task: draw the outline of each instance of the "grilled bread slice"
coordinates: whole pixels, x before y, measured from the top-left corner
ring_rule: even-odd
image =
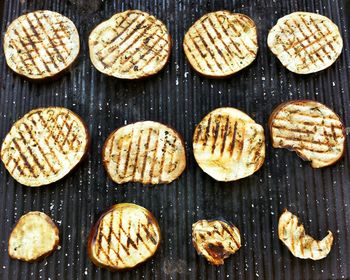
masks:
[[[138,79],[153,75],[160,71],[166,64],[170,56],[171,48],[171,39],[168,31],[165,25],[159,20],[145,12],[134,10],[129,10],[124,12],[115,14],[114,16],[98,25],[91,33],[89,39],[89,43],[90,57],[93,64],[99,71],[110,76],[125,79]]]
[[[277,107],[270,116],[269,122],[269,126],[271,134],[273,147],[278,148],[286,148],[296,152],[303,160],[310,161],[313,168],[319,168],[331,165],[341,158],[345,149],[345,140],[346,136],[344,126],[337,114],[323,104],[309,100],[296,100],[284,103]]]
[[[44,213],[35,211],[36,212],[29,212],[21,217],[13,229],[10,235],[8,245],[8,253],[11,258],[29,262],[37,261],[47,256],[56,249],[59,243],[59,230],[51,218]]]
[[[37,80],[52,77],[66,69],[76,60],[80,49],[79,34],[73,22],[66,17],[56,12],[41,10],[29,13],[21,16],[12,22],[9,26],[4,37],[4,51],[7,63],[10,68],[17,73],[31,79]]]
[[[265,157],[265,140],[263,127],[258,124],[246,114],[234,108],[218,108],[208,114],[196,127],[193,138],[193,144],[194,156],[201,169],[215,179],[219,181],[234,181],[249,176],[258,170],[263,164]]]
[[[312,237],[306,234],[305,230],[303,225],[299,223],[298,218],[286,209],[285,209],[280,217],[278,225],[278,232],[279,238],[287,247],[294,256],[302,259],[306,259],[319,260],[325,258],[329,253],[331,249],[333,242],[333,234],[329,230],[327,236],[320,241],[316,240]]]
[[[217,220],[200,220],[192,225],[192,238],[193,244],[198,254],[203,255],[211,264],[216,265],[220,265],[224,264],[224,259],[228,258],[232,254],[239,250],[241,246],[241,237],[238,228],[223,221]]]
[[[185,148],[181,136],[174,130],[162,124],[151,121],[139,122],[122,127],[114,131],[106,140],[103,150],[103,161],[106,169],[112,180],[119,184],[130,182],[139,182],[143,184],[153,184],[170,183],[181,175],[185,168],[186,164]]]
[[[9,132],[6,136],[1,148],[1,158],[6,168],[15,180],[24,185],[32,187],[36,187],[52,183],[62,178],[66,175],[82,160],[88,149],[89,135],[87,128],[81,118],[73,112],[65,108],[55,107],[49,107],[47,108],[40,108],[33,110],[28,113],[14,124]]]
[[[201,74],[212,78],[219,77],[227,77],[237,72],[251,64],[256,58],[258,49],[257,36],[257,30],[254,21],[246,15],[234,13],[227,11],[217,11],[203,16],[193,24],[185,35],[183,45],[186,56],[193,68]]]
[[[161,235],[159,226],[153,215],[146,209],[135,204],[127,203],[122,203],[115,205],[102,215],[91,231],[88,243],[88,254],[91,260],[95,265],[108,268],[114,270],[130,269],[145,261],[154,255],[160,243]]]
[[[317,72],[327,68],[334,63],[341,53],[343,46],[343,41],[338,28],[329,18],[318,14],[305,12],[294,12],[279,19],[277,23],[270,31],[268,35],[268,45],[271,50],[278,58],[287,69],[295,73],[302,74],[307,74]]]

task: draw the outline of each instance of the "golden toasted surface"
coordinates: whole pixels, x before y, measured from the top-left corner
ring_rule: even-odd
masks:
[[[241,237],[238,228],[225,222],[218,220],[213,220],[209,221],[205,220],[201,220],[192,225],[192,238],[193,244],[198,254],[203,255],[211,264],[216,265],[220,265],[224,264],[224,259],[228,258],[230,255],[235,253],[241,246]]]
[[[291,71],[300,74],[307,74],[323,70],[333,64],[341,53],[343,46],[343,42],[338,27],[327,17],[312,13],[304,12],[296,12],[285,16],[278,20],[277,24],[270,30],[268,37],[268,45],[271,50],[278,58],[284,66]]]
[[[185,53],[190,63],[196,71],[206,76],[215,77],[223,77],[231,75],[250,65],[255,59],[258,51],[257,32],[254,21],[245,15],[233,13],[229,11],[217,11],[203,16],[193,24],[185,35],[183,45]]]
[[[87,151],[89,139],[89,135],[84,123],[75,113],[65,108],[57,107],[49,107],[32,110],[14,124],[5,138],[1,148],[1,158],[6,168],[15,180],[24,185],[35,187],[50,184],[62,178],[70,172],[81,160]]]
[[[331,165],[341,158],[344,152],[345,146],[345,129],[343,124],[339,117],[332,110],[320,103],[309,100],[297,100],[284,103],[277,107],[270,116],[269,125],[272,139],[273,147],[278,148],[286,148],[296,152],[303,160],[311,161],[311,166],[315,168],[319,168]]]
[[[157,73],[163,68],[169,59],[171,48],[171,39],[168,31],[165,25],[159,20],[145,12],[134,10],[129,10],[124,12],[115,14],[114,16],[98,25],[91,33],[89,39],[89,43],[90,57],[93,64],[99,71],[105,74],[119,78],[128,79],[136,79],[149,76]]]
[[[333,234],[329,230],[327,236],[320,241],[316,240],[312,237],[306,234],[305,230],[303,225],[299,223],[298,218],[286,209],[285,209],[282,214],[279,220],[278,227],[278,232],[279,238],[287,247],[294,256],[299,258],[306,259],[319,260],[325,258],[329,253],[331,249],[333,242]]]
[[[265,140],[263,127],[258,124],[246,114],[234,108],[218,108],[208,114],[196,127],[193,138],[193,149],[195,158],[202,170],[218,181],[234,181],[249,176],[258,170],[263,164],[265,157]]]
[[[112,180],[119,184],[127,182],[140,182],[144,184],[151,184],[170,183],[181,175],[185,168],[186,164],[185,147],[180,135],[174,130],[160,123],[148,121],[139,122],[122,127],[113,132],[106,141],[103,150],[103,161],[106,169]]]
[[[29,13],[21,16],[12,22],[5,33],[4,40],[4,52],[8,66],[14,71],[31,79],[41,79],[54,76],[70,66],[75,60],[78,55],[80,47],[79,36],[78,32],[73,22],[66,17],[56,12],[41,10]]]
[[[115,204],[112,208],[102,215],[97,223],[91,231],[89,240],[88,249],[89,256],[93,263],[98,266],[106,267],[113,270],[117,270],[131,268],[145,261],[154,255],[160,243],[160,231],[158,223],[150,212],[146,209],[135,204],[127,203]]]
[[[13,229],[9,237],[8,250],[9,256],[12,258],[30,262],[38,260],[46,256],[56,249],[59,243],[59,230],[49,216],[41,212],[29,212],[21,217]]]

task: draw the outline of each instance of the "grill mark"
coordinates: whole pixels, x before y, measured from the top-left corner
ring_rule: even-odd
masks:
[[[162,151],[162,154],[160,162],[159,171],[158,181],[161,181],[161,179],[163,171],[165,158],[166,150],[167,149],[166,146],[166,141],[164,141],[164,143],[163,147],[161,151]]]
[[[197,124],[199,125],[195,128],[195,133],[193,142],[196,143],[198,143],[199,139],[202,134],[203,131],[202,128],[201,124]]]
[[[254,55],[255,55],[255,52],[250,49],[245,43],[243,39],[241,38],[242,32],[238,31],[238,30],[235,26],[235,24],[231,24],[231,22],[229,21],[227,21],[228,25],[234,32],[236,37],[238,37],[245,48],[244,51],[240,51],[241,54],[248,52]],[[243,30],[242,26],[238,20],[237,19],[233,22],[238,24]]]
[[[113,229],[113,218],[114,220],[113,210],[110,215],[109,231],[107,240],[108,246],[108,252],[109,254],[111,249],[112,251],[112,246],[110,246],[111,242],[111,238]]]
[[[218,31],[215,27],[215,26],[211,18],[209,17],[207,18],[211,27],[214,31],[216,33],[217,37],[224,46],[227,53],[232,60],[236,65],[238,65],[237,60],[236,62],[235,56],[233,56],[229,47],[222,38],[221,34]],[[231,67],[229,68],[234,69],[235,67],[230,64],[230,63],[226,63]],[[223,25],[222,27],[220,23],[219,22],[221,29],[223,29]],[[231,37],[229,37],[231,41],[232,43],[232,41]],[[226,62],[226,59],[225,60]]]
[[[319,27],[315,22],[313,18],[311,17],[310,19],[313,24],[317,30],[318,32],[322,34],[324,39],[327,43],[331,50],[336,54],[336,52],[332,44],[331,43],[333,42],[328,42],[327,39],[327,35],[330,34],[331,34],[331,32],[328,28],[324,23],[322,23],[323,25],[327,30],[328,34],[324,34]],[[323,50],[325,54],[327,54],[330,59],[331,59],[330,54],[325,51],[327,50],[323,49],[321,50]],[[308,25],[307,27],[310,31],[311,33],[311,31]]]
[[[232,157],[235,146],[236,141],[237,125],[238,125],[237,121],[235,121],[233,135],[232,140],[229,147],[230,155]]]
[[[121,241],[121,239],[118,239],[119,243],[119,244],[123,249],[126,253],[127,255],[131,255],[130,254],[128,247],[124,245]],[[124,235],[128,237],[129,235],[129,233],[125,231],[121,224],[120,223],[119,230],[121,230],[124,234]],[[115,234],[114,233],[113,231],[114,236],[117,238]]]
[[[66,46],[62,40],[62,39],[58,34],[57,32],[60,31],[54,28],[54,24],[49,17],[45,14],[43,14],[43,18],[48,22],[51,27],[52,25],[52,29],[56,37],[55,39],[57,39],[60,43],[67,54],[69,56],[70,54],[66,47]],[[56,22],[56,24],[59,24],[61,28],[61,30],[62,31],[63,31],[68,38],[70,38],[70,34],[67,33],[66,28],[62,26],[62,22]]]
[[[108,243],[108,237],[106,237],[100,230],[99,235],[100,233],[101,237],[99,241],[98,246],[97,244],[99,250],[102,250],[103,254],[106,256],[107,260],[110,264],[118,265],[118,259],[121,263],[125,264],[124,263],[123,259],[122,259],[117,251],[111,246],[110,247],[110,243]],[[108,254],[102,247],[101,241],[103,237],[107,242],[108,244]],[[109,253],[111,251],[113,251],[117,257],[117,259],[116,263],[113,263],[110,258]],[[113,231],[111,230],[112,233],[113,235]],[[118,243],[119,245],[119,242]],[[98,255],[99,257],[99,254]]]
[[[298,149],[302,149],[310,151],[317,153],[324,153],[322,154],[328,153],[329,149],[324,151],[322,150],[318,150],[310,148],[304,146],[303,143],[307,143],[317,145],[323,145],[328,147],[329,148],[333,147],[331,146],[323,143],[313,142],[315,141],[304,140],[297,138],[288,137],[278,136],[273,136],[280,139],[288,140],[286,141],[288,141],[300,143],[303,146],[299,147],[292,147]],[[288,145],[282,145],[285,146],[290,146]],[[278,141],[277,139],[276,141]]]
[[[27,22],[28,22],[30,26],[33,33],[38,38],[42,39],[42,38],[39,34],[34,26],[32,21],[30,19],[28,15],[26,15]],[[41,43],[52,64],[54,65],[56,69],[59,69],[57,63],[56,65],[56,61],[52,58],[51,54],[44,45],[45,44]],[[46,29],[44,32],[44,30],[35,12],[33,13],[36,18],[38,23],[42,30],[44,34],[48,36],[46,33]],[[49,42],[50,42],[52,46],[52,44],[49,37]],[[41,57],[42,61],[45,61],[42,59]],[[38,54],[39,56],[39,53]]]
[[[288,128],[284,126],[279,126],[274,124],[272,128],[274,128],[280,130],[289,131],[296,132],[309,135],[312,134],[314,134],[314,131],[306,130],[305,128],[305,130],[294,128]]]
[[[323,21],[322,24],[325,28],[326,28],[328,33],[330,34],[331,32],[328,27]],[[331,42],[329,42],[329,46],[332,50],[335,54],[336,52],[333,45],[332,46]],[[317,24],[315,25],[317,29],[319,28]],[[334,43],[336,42],[334,41],[333,41]]]
[[[112,154],[114,144],[115,138],[115,133],[113,133],[110,143],[109,150],[109,156],[113,155]],[[107,157],[108,162],[109,162],[108,158],[110,157]]]
[[[78,137],[78,134],[74,134],[74,135],[71,142],[70,141],[69,146],[70,150],[73,150],[73,146],[75,142]]]
[[[231,65],[227,60],[225,56],[221,50],[218,47],[216,43],[211,35],[208,30],[206,26],[202,20],[201,23],[201,24],[204,30],[210,41],[215,48],[220,57],[223,58],[227,66],[228,65],[232,70]],[[214,59],[217,64],[216,56],[214,56]],[[216,34],[217,32],[213,26]],[[219,40],[222,42],[222,41],[220,38]],[[209,16],[207,19],[209,20]],[[210,24],[210,21],[209,22]]]
[[[153,235],[152,235],[144,224],[142,224],[143,229],[145,232],[148,239],[155,245],[157,245],[157,241],[155,240]]]
[[[240,56],[241,54],[242,56],[242,52],[235,42],[233,41],[227,30],[223,25],[223,24],[220,20],[217,14],[216,17],[217,20],[220,24],[221,29],[222,29],[225,34],[230,40],[231,43],[238,52],[240,55],[239,55],[232,51],[233,52],[235,56],[237,56],[241,58]],[[229,27],[231,26],[228,23]],[[227,20],[229,23],[228,19],[227,17]]]
[[[119,138],[117,138],[117,151],[115,160],[116,168],[116,173],[118,174],[120,162],[121,160],[121,155],[122,151],[121,150],[123,146],[123,137]]]
[[[44,158],[51,171],[52,171],[55,175],[57,171],[54,169],[50,162],[47,158],[42,148],[39,144],[35,137],[34,136],[31,129],[30,129],[26,123],[23,123],[26,129],[26,132],[29,133],[31,139],[34,141],[38,148],[42,157]]]
[[[117,34],[114,36],[109,44],[109,46],[113,45],[117,39],[125,33],[131,26],[134,22],[135,21],[128,22],[128,24],[125,28],[124,26],[123,29],[121,33]],[[136,13],[128,13],[123,19],[117,27],[117,28],[121,27],[121,26],[126,20],[130,18],[129,16]],[[96,37],[96,41],[98,40],[102,33],[106,31],[109,28],[106,28],[106,29],[100,32]],[[99,56],[100,56],[102,51],[105,47],[100,50],[101,51],[96,52],[96,55]],[[136,20],[140,17],[138,17],[134,20]],[[137,12],[136,14],[138,14]]]
[[[240,248],[240,246],[237,241],[235,237],[227,227],[225,224],[221,223],[220,223],[224,231],[228,233],[231,237],[235,244],[237,248]]]
[[[221,64],[219,63],[209,47],[208,43],[206,41],[202,36],[200,32],[197,29],[195,25],[194,27],[193,27],[197,34],[204,46],[207,53],[209,53],[212,59],[215,63],[218,68],[222,71],[223,71]]]
[[[23,47],[25,48],[26,52],[27,55],[28,53],[29,58],[32,63],[32,65],[29,65],[23,61],[22,55],[20,55],[22,62],[28,69],[31,69],[31,66],[35,67],[38,73],[38,75],[42,74],[42,72],[37,65],[32,55],[30,49],[29,51],[27,47],[24,47],[24,44],[23,40],[21,39],[20,35],[16,29],[14,29],[14,32],[18,38],[20,43],[21,43],[22,47]],[[16,43],[15,45],[17,50],[20,49],[20,47],[19,49]],[[31,70],[30,72],[32,72]]]
[[[138,224],[138,229],[139,229],[136,234],[137,238],[137,240],[140,240],[141,242],[145,247],[148,251],[152,253],[152,251],[147,244],[143,239],[141,235],[140,234],[140,220]],[[143,227],[143,224],[142,225]]]
[[[229,128],[229,124],[230,120],[229,121],[229,116],[226,116],[226,123],[222,130],[221,131],[221,137],[223,140],[222,139],[221,152],[220,150],[221,155],[222,155],[225,149],[226,139],[227,135],[228,137],[229,131],[228,133]]]
[[[134,130],[133,128],[131,133],[130,140],[130,141],[127,152],[125,165],[124,168],[124,173],[123,177],[126,177],[127,173],[128,167],[130,156],[131,149],[133,141]]]
[[[207,123],[206,131],[205,132],[205,136],[204,140],[202,144],[202,145],[204,151],[206,144],[207,146],[207,143],[209,136],[210,129],[212,116],[211,114],[209,117],[209,119]]]
[[[242,23],[239,17],[238,18],[237,16],[236,21],[240,27],[243,32],[244,33],[245,33],[244,30],[244,26],[249,25],[244,22]],[[255,55],[255,52],[248,47],[243,39],[240,38],[242,43],[245,47],[247,51],[253,55]],[[252,43],[256,46],[256,45],[255,41],[251,40],[250,37],[248,37]],[[242,32],[240,32],[240,37],[242,34]],[[248,28],[251,29],[250,25]]]
[[[237,161],[240,160],[241,157],[243,152],[245,140],[245,128],[243,125],[242,130],[242,134],[241,141],[238,142],[239,148],[238,150]]]
[[[33,168],[32,167],[29,163],[26,157],[23,153],[20,147],[15,139],[13,139],[13,143],[15,144],[16,148],[19,152],[20,156],[24,163],[24,166],[28,169],[30,173],[33,177],[37,178],[37,176],[34,172]]]
[[[145,178],[144,179],[144,174],[147,161],[148,157],[149,149],[150,140],[152,132],[153,134],[153,129],[151,128],[150,127],[149,131],[146,144],[145,151],[145,157],[144,155],[143,159],[144,157],[143,164],[141,172],[141,176],[140,178],[143,182]]]
[[[156,141],[154,151],[154,153],[152,157],[152,163],[150,171],[150,175],[151,181],[152,181],[154,169],[155,163],[157,162],[156,157],[158,149],[159,137],[159,133],[160,133],[158,129],[156,132]]]
[[[137,149],[135,157],[136,157],[136,161],[135,162],[133,171],[131,175],[132,175],[133,180],[135,179],[137,168],[139,155],[140,149],[141,140],[142,136],[142,132],[141,130],[138,132],[139,134],[137,145]]]
[[[210,70],[211,71],[213,71],[212,66],[211,66],[206,58],[206,55],[204,53],[203,54],[201,49],[195,41],[190,34],[189,32],[188,35],[195,48],[201,56],[202,58],[205,62],[207,66]],[[198,65],[202,70],[202,68],[199,63]]]
[[[18,165],[19,163],[20,162],[16,159],[11,157],[10,159],[14,159],[12,160],[16,163],[15,164],[13,168],[10,173],[13,174],[16,168],[17,168],[20,173],[20,175],[23,175],[24,173],[22,168]],[[8,164],[10,162],[9,160]],[[7,167],[7,164],[6,165]]]
[[[255,154],[254,152],[253,162],[252,162],[253,164],[256,163],[257,160],[260,155],[260,151],[262,146],[263,146],[263,141],[260,141],[260,143],[259,141],[257,146],[256,144],[256,149],[254,150]]]
[[[122,213],[123,211],[121,207],[119,214],[119,221],[117,229],[118,228],[117,236],[116,234],[115,237],[118,241],[118,245],[116,249],[118,255],[119,255],[121,242],[121,236],[122,220]]]
[[[132,247],[136,250],[138,249],[138,248],[135,243],[131,238],[132,237],[128,236],[127,243],[127,248],[129,248],[130,243]],[[128,227],[128,231],[130,234],[131,224],[131,220],[129,220]]]
[[[152,62],[155,58],[159,57],[160,62],[161,61],[167,57],[168,55],[168,53],[164,53],[161,57],[160,53],[163,51],[161,49],[160,51],[156,53],[157,54],[153,56],[147,61],[146,62],[140,70],[139,68],[139,71],[143,71],[146,66]]]
[[[284,121],[290,123],[291,125],[298,124],[306,126],[316,127],[315,126],[319,128],[320,127],[324,127],[331,128],[332,126],[332,124],[335,129],[338,129],[342,131],[344,129],[340,126],[336,126],[331,123],[331,125],[326,125],[325,123],[323,124],[319,122],[317,123],[313,123],[306,121],[297,121],[295,120],[291,121],[287,119],[283,118],[279,118],[275,117],[274,119],[274,123],[276,121]],[[322,119],[322,121],[326,121],[326,120],[330,121],[332,119]],[[293,115],[294,117],[298,115]],[[320,118],[322,117],[318,117],[316,118]]]
[[[100,57],[100,60],[103,61],[107,58],[119,47],[123,45],[126,41],[140,30],[141,30],[138,26],[142,25],[145,23],[146,19],[146,17],[141,23],[137,24],[130,34],[127,35],[124,39],[124,40],[118,43],[113,46],[110,45],[107,51],[107,55],[103,56],[105,57]],[[121,55],[127,51],[132,45],[135,41],[133,41],[121,54]],[[152,23],[147,25],[147,28],[151,26],[152,24]],[[140,36],[139,34],[137,38],[141,37]],[[145,27],[141,28],[144,29],[144,28]],[[142,32],[141,35],[142,37]]]
[[[65,144],[68,140],[68,138],[74,123],[74,121],[71,121],[73,122],[69,125],[67,133],[65,138],[62,144],[63,148]],[[68,145],[71,146],[70,144],[72,144],[68,142]]]
[[[58,132],[55,136],[54,138],[57,143],[58,138],[61,136],[64,138],[64,136],[62,130],[64,126],[65,126],[68,119],[69,114],[68,111],[66,115],[64,115],[64,122],[63,120],[62,126],[58,126],[60,125],[57,123],[59,116],[61,116],[64,114],[58,114],[54,119],[54,123],[55,129],[52,130],[54,131],[58,130]]]
[[[199,63],[196,56],[194,56],[194,55],[191,48],[190,48],[188,44],[184,41],[184,45],[188,50],[188,52],[196,63],[199,68],[202,69],[202,68]]]
[[[214,125],[212,131],[214,139],[213,140],[212,149],[212,153],[213,155],[216,147],[216,144],[218,137],[221,119],[221,115],[220,117],[219,115],[215,121],[216,125],[214,130]]]

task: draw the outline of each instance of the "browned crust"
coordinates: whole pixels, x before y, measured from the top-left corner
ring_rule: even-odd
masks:
[[[142,80],[146,78],[152,77],[159,73],[166,67],[170,60],[171,55],[172,45],[173,45],[172,38],[169,31],[167,27],[161,19],[155,18],[158,20],[166,27],[168,39],[169,41],[169,47],[167,51],[167,55],[166,60],[162,68],[161,68],[157,71],[154,73],[147,74],[137,78],[129,78],[131,79],[125,78],[119,78],[117,79],[126,80]],[[90,34],[94,32],[96,32],[95,31],[101,23],[99,23],[90,33]],[[139,12],[139,10],[127,10],[123,12]],[[110,77],[116,78],[115,76],[100,72]],[[143,12],[141,13],[146,13],[150,16],[151,16],[149,13],[141,11]],[[97,70],[98,70],[96,67],[94,68]]]
[[[7,59],[5,59],[7,65],[11,70],[13,72],[17,75],[29,81],[34,82],[47,82],[54,81],[60,78],[69,72],[76,64],[78,60],[81,50],[80,35],[79,38],[79,50],[76,56],[72,62],[66,65],[66,67],[59,72],[51,76],[47,76],[42,78],[32,78],[25,75],[17,72],[12,69],[9,65]],[[31,13],[43,11],[45,10],[36,10],[34,11],[25,13],[20,16],[25,16]],[[7,32],[8,32],[8,28],[7,28],[4,36],[6,36]],[[16,17],[11,23],[16,20],[18,19]],[[73,22],[75,28],[78,30]],[[4,49],[4,52],[6,52],[6,49]],[[65,16],[61,14],[62,16],[67,17]]]
[[[27,260],[16,258],[10,254],[9,241],[8,244],[8,254],[10,258],[14,260],[18,260],[31,263],[38,262],[42,261],[44,259],[55,251],[59,245],[60,239],[58,238],[57,242],[54,245],[52,250],[34,259],[27,261],[29,260]],[[49,216],[44,213],[45,215],[44,217],[46,221],[50,224],[55,232],[55,234],[59,237],[59,230],[57,226]],[[20,220],[23,216],[28,214],[31,213],[37,215],[41,215],[37,213],[43,213],[39,211],[33,211],[22,215],[16,222],[11,231],[9,239],[10,238],[13,231],[18,224]]]
[[[106,147],[108,142],[118,130],[124,127],[125,126],[121,126],[110,133],[108,137],[106,139],[102,148],[102,159],[103,165],[109,178],[114,182],[113,178],[112,177],[108,171],[108,168],[105,159],[105,153]],[[181,142],[182,146],[184,147],[185,157],[186,159],[186,148],[184,140],[181,134],[177,132],[174,128],[169,125],[161,123],[161,124],[166,126],[168,128],[173,131]],[[183,170],[179,175],[178,177],[171,181],[162,181],[157,184],[168,184],[180,178],[180,177],[185,170],[187,165],[187,161],[185,161]],[[126,125],[132,125],[138,123],[138,122],[133,122]],[[140,182],[138,181],[128,181],[131,182]],[[122,184],[125,184],[129,182],[126,182]],[[139,122],[143,122],[144,121],[139,121]],[[150,185],[152,184],[147,184]]]
[[[159,247],[162,240],[161,231],[158,223],[153,214],[147,209],[141,206],[131,203],[119,203],[121,204],[116,204],[112,206],[106,211],[104,212],[93,226],[90,231],[87,244],[88,255],[90,259],[95,265],[100,267],[105,268],[111,271],[127,271],[141,265],[147,261],[155,255]],[[155,225],[158,231],[159,235],[159,241],[155,250],[154,254],[149,257],[140,263],[132,267],[121,269],[119,269],[113,266],[106,265],[100,262],[95,258],[94,257],[93,253],[93,249],[96,239],[96,234],[97,236],[99,226],[104,217],[111,212],[113,212],[118,205],[124,205],[122,204],[136,206],[143,209],[147,214],[151,221],[153,225]]]
[[[32,113],[33,111],[42,110],[52,109],[54,110],[59,108],[63,108],[69,111],[69,112],[80,120],[84,127],[86,135],[86,146],[84,152],[84,154],[78,163],[74,166],[71,169],[66,175],[57,181],[50,183],[52,184],[61,180],[69,175],[74,171],[75,171],[80,164],[87,158],[87,156],[91,143],[91,136],[89,132],[88,127],[84,120],[77,114],[71,110],[67,108],[63,107],[51,106],[47,107],[40,107],[32,110],[25,114],[26,115]],[[24,116],[21,117],[21,118],[14,123],[12,125],[10,129],[18,123]],[[3,160],[1,157],[1,152],[0,154],[0,161],[4,164]],[[39,187],[44,186],[46,185],[40,185],[42,186],[37,186]],[[1,149],[2,151],[2,145],[1,147],[0,151]],[[6,136],[9,132],[5,135],[6,138]]]
[[[254,60],[249,64],[245,67],[238,71],[231,74],[225,75],[216,76],[214,75],[207,75],[200,72],[195,69],[195,68],[190,62],[187,58],[187,54],[186,56],[184,49],[185,49],[185,40],[183,40],[183,52],[192,69],[201,76],[205,78],[214,79],[218,79],[218,80],[222,79],[226,79],[234,76],[247,68],[256,61],[256,58],[259,52],[259,44],[257,44],[257,52]],[[244,14],[240,13],[234,13],[228,10],[221,10],[217,12],[225,12],[229,13],[233,15],[237,15],[242,16],[251,20],[255,29],[258,30],[254,20],[248,16]],[[211,13],[207,13],[194,22],[190,27],[194,25],[198,22],[200,18],[206,15],[210,14]],[[257,33],[257,42],[259,42],[258,31]],[[185,37],[189,30],[189,29],[188,30],[185,34]]]
[[[278,105],[272,112],[268,120],[268,125],[270,132],[271,140],[273,147],[274,139],[273,141],[272,128],[272,124],[275,117],[279,112],[281,110],[286,106],[291,104],[300,103],[315,102],[320,104],[335,114],[341,123],[342,129],[342,133],[344,137],[343,152],[339,158],[327,165],[327,166],[331,166],[342,159],[344,156],[346,149],[346,132],[344,124],[340,116],[329,107],[324,104],[314,100],[300,99],[296,100],[292,100],[284,102]],[[302,160],[306,161],[308,160],[304,157],[292,147],[288,147],[289,150],[296,152],[296,153]],[[287,211],[287,209],[284,209],[284,211]]]

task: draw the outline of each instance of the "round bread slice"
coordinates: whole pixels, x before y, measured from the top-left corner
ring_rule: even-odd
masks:
[[[102,73],[119,78],[126,79],[137,79],[146,77],[158,73],[166,64],[170,56],[171,48],[171,39],[168,31],[165,25],[159,20],[145,12],[134,10],[129,10],[124,12],[115,14],[114,16],[98,25],[91,33],[89,37],[89,42],[90,58],[94,66]]]
[[[95,265],[115,270],[130,269],[145,261],[154,255],[160,245],[161,234],[159,226],[153,215],[146,209],[138,205],[129,203],[116,204],[112,207],[100,217],[98,221],[92,229],[90,233],[88,244],[88,254],[91,260]]]
[[[343,42],[341,35],[337,26],[328,18],[319,14],[304,12],[294,12],[279,19],[276,25],[269,31],[267,42],[270,49],[287,69],[295,73],[302,74],[307,74],[317,72],[329,67],[333,64],[342,52]]]
[[[9,26],[4,37],[4,52],[8,66],[15,72],[28,78],[36,80],[53,77],[64,70],[69,68],[76,59],[80,50],[79,34],[73,22],[66,17],[56,12],[44,10],[29,13],[21,16],[12,22]]]
[[[139,182],[143,184],[155,184],[170,183],[181,175],[186,166],[186,159],[184,143],[180,135],[174,130],[167,126],[157,122],[148,121],[139,122],[122,127],[112,132],[105,142],[103,150],[103,162],[110,177],[113,181],[119,184],[130,182]]]
[[[306,234],[304,226],[300,222],[297,216],[294,215],[285,208],[280,218],[278,224],[278,234],[279,238],[290,251],[294,256],[302,259],[306,259],[319,260],[325,258],[330,252],[332,247],[333,241],[333,235],[331,231],[328,231],[328,235],[321,240],[316,240],[310,235]]]
[[[200,220],[192,225],[192,238],[193,244],[198,254],[203,255],[211,264],[216,265],[223,265],[226,258],[238,251],[241,246],[241,237],[238,228],[223,221],[217,220]]]
[[[329,108],[322,104],[311,100],[296,100],[283,103],[276,108],[272,113],[269,120],[269,125],[273,147],[278,148],[286,148],[296,152],[303,160],[310,161],[313,168],[319,168],[331,165],[338,161],[343,155],[345,148],[345,141],[346,137],[344,125],[338,115]]]
[[[193,24],[185,35],[183,45],[186,56],[193,68],[202,75],[214,78],[217,77],[227,77],[241,70],[251,64],[256,58],[258,49],[257,36],[257,30],[254,21],[246,15],[235,13],[228,11],[217,11],[203,16]]]
[[[51,218],[44,213],[35,211],[36,212],[29,212],[21,217],[11,232],[8,243],[8,253],[11,258],[29,262],[32,262],[40,260],[47,256],[55,250],[59,243],[59,230]]]
[[[15,123],[5,138],[1,148],[1,158],[6,168],[15,180],[24,185],[32,187],[36,187],[49,184],[59,180],[69,173],[83,158],[88,149],[89,135],[87,128],[81,118],[73,112],[65,108],[57,107],[49,107],[47,108],[39,108],[31,111]]]
[[[234,181],[251,175],[261,167],[265,158],[265,144],[264,129],[246,114],[234,108],[226,107],[228,108],[218,108],[208,114],[196,127],[193,138],[193,146],[194,156],[201,169],[216,180],[221,181]]]

